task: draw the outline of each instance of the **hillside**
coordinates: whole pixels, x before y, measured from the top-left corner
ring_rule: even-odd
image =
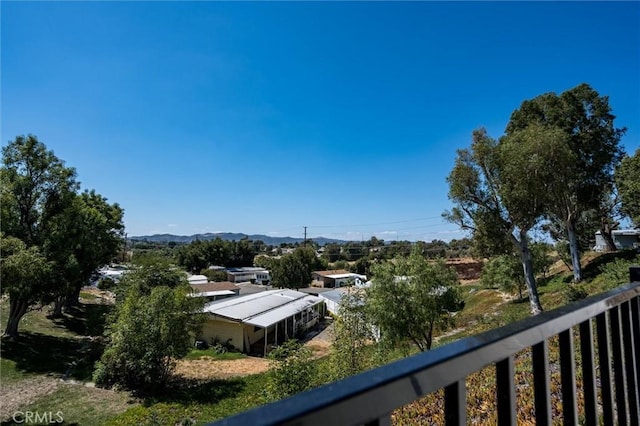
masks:
[[[171,234],[158,234],[143,236],[134,236],[130,237],[131,240],[153,242],[164,242],[189,243],[196,240],[212,240],[218,238],[229,241],[238,241],[246,238],[253,241],[262,241],[268,245],[279,245],[283,243],[291,244],[304,242],[304,238],[286,237],[277,237],[260,234],[254,234],[250,235],[242,233],[206,233],[204,234],[196,234],[188,236],[184,236]],[[323,237],[316,237],[311,239],[321,245],[332,243],[345,243],[348,241],[327,238]]]

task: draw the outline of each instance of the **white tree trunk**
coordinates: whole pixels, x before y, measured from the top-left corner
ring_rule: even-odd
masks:
[[[574,282],[578,282],[582,281],[582,273],[580,259],[580,254],[575,227],[572,221],[567,221],[566,226],[572,264],[573,273],[574,279],[573,277]]]
[[[529,296],[530,307],[532,315],[540,314],[543,310],[539,299],[535,277],[533,271],[533,265],[531,253],[528,246],[528,236],[526,231],[519,231],[519,240],[513,237],[513,241],[518,250],[523,269],[524,276]]]

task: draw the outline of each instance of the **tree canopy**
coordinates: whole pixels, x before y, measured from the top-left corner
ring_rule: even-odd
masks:
[[[47,273],[40,275],[38,280],[25,280],[14,275],[3,283],[3,290],[15,287],[14,282],[20,282],[21,292],[9,292],[11,308],[5,335],[16,336],[20,319],[31,305],[37,302],[47,303],[54,300],[59,309],[64,299],[71,303],[77,300],[80,288],[96,268],[110,261],[119,246],[123,227],[122,220],[123,210],[116,204],[108,204],[106,199],[92,191],[79,194],[80,185],[76,180],[76,169],[70,168],[33,135],[17,137],[2,149],[2,167],[0,171],[0,217],[5,236],[16,238],[24,244],[26,252],[43,257],[49,265]]]
[[[530,127],[497,141],[489,137],[484,128],[474,131],[470,149],[459,150],[454,167],[447,179],[449,186],[449,197],[455,205],[451,212],[445,212],[444,218],[472,232],[474,237],[481,236],[484,247],[497,251],[491,254],[517,253],[521,261],[529,295],[531,311],[534,315],[543,311],[538,296],[528,233],[543,218],[550,199],[555,191],[554,172],[566,159],[568,152],[563,146],[564,140],[556,130],[542,127]]]
[[[274,259],[271,265],[272,269],[271,273],[273,286],[283,288],[292,288],[296,289],[308,286],[312,280],[312,272],[316,270],[323,270],[327,268],[327,264],[326,260],[317,257],[314,249],[310,247],[298,247],[293,253],[282,256],[280,259]]]
[[[458,288],[459,281],[454,270],[446,266],[443,261],[428,261],[415,249],[409,257],[399,257],[389,262],[385,262],[374,266],[374,277],[372,285],[367,291],[366,308],[372,323],[380,329],[382,341],[393,344],[399,343],[406,339],[410,340],[421,351],[429,350],[433,342],[433,333],[437,328],[444,329],[452,325],[452,313],[463,307]]]
[[[632,220],[636,227],[640,227],[640,149],[638,149],[633,156],[629,156],[623,159],[615,175],[615,179],[619,194],[621,198],[622,206],[622,212]]]
[[[555,131],[557,138],[562,137],[571,155],[566,157],[563,166],[554,169],[553,182],[558,183],[546,209],[547,215],[563,224],[571,251],[574,276],[574,281],[580,281],[582,277],[577,232],[578,222],[586,211],[595,210],[603,214],[610,214],[611,210],[606,207],[612,191],[614,170],[621,158],[623,152],[619,142],[627,129],[614,127],[615,116],[611,112],[608,96],[602,96],[587,84],[583,83],[558,95],[554,93],[547,93],[523,102],[512,114],[505,133],[509,137],[532,127],[531,137],[535,137],[541,127]],[[608,217],[604,217],[599,220],[601,232],[610,236],[612,219]]]
[[[176,280],[175,270],[157,265],[143,272],[131,274],[126,277],[126,296],[116,304],[116,310],[107,329],[107,346],[96,368],[94,375],[95,382],[108,387],[117,384],[125,388],[145,394],[155,394],[163,389],[171,375],[175,366],[175,360],[187,354],[191,347],[194,333],[198,331],[204,319],[201,313],[204,302],[203,298],[189,296],[190,292],[185,275],[181,273],[181,279]]]

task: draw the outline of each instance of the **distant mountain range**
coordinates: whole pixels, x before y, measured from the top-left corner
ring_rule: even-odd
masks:
[[[131,236],[130,239],[134,240],[152,242],[166,242],[189,243],[195,240],[210,240],[218,238],[229,241],[238,241],[244,238],[255,241],[260,240],[266,244],[276,246],[282,243],[301,243],[305,240],[303,238],[285,237],[276,237],[258,234],[254,235],[249,235],[242,233],[206,233],[204,234],[196,234],[188,236],[184,236],[169,234],[158,234],[147,236]],[[342,240],[332,239],[321,237],[311,239],[321,245],[332,243],[344,243],[348,241]]]

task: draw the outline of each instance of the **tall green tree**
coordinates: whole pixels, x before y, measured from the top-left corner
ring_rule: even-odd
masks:
[[[541,126],[557,129],[565,134],[572,153],[571,160],[555,170],[555,180],[562,183],[563,191],[555,194],[554,202],[549,204],[549,213],[559,219],[565,226],[572,258],[574,281],[582,281],[582,276],[577,231],[577,223],[583,211],[595,209],[606,213],[607,208],[601,208],[600,204],[607,201],[606,195],[612,192],[614,169],[619,162],[623,153],[619,143],[626,130],[625,128],[616,128],[608,97],[602,96],[587,84],[581,84],[558,95],[554,93],[547,93],[523,102],[519,109],[514,111],[506,128],[506,135],[510,136],[531,126]],[[603,218],[600,229],[603,236],[611,238],[611,218]]]
[[[367,291],[366,308],[372,323],[380,329],[382,341],[391,344],[398,344],[408,339],[421,351],[431,350],[434,332],[438,329],[444,330],[454,324],[452,313],[462,308],[462,301],[459,294],[459,282],[455,271],[445,265],[443,261],[427,261],[421,253],[413,251],[410,256],[397,257],[392,261],[374,265],[374,277],[372,285]]]
[[[271,272],[273,285],[282,288],[299,288],[306,287],[312,282],[312,272],[316,270],[323,270],[327,268],[326,260],[317,257],[315,250],[310,247],[298,247],[290,254],[282,256],[280,259],[275,259],[272,265],[273,269]]]
[[[123,210],[116,204],[109,204],[105,198],[92,190],[84,192],[75,196],[73,202],[63,215],[59,216],[44,246],[49,258],[57,259],[58,271],[56,279],[59,284],[56,288],[57,292],[54,296],[54,305],[53,316],[60,316],[63,303],[68,307],[78,303],[79,291],[89,280],[93,272],[99,267],[108,263],[116,256],[122,245],[124,228],[123,222]]]
[[[640,227],[640,149],[638,149],[633,156],[628,156],[623,159],[615,174],[615,181],[621,198],[622,206],[622,212],[632,220],[636,227]]]
[[[39,253],[53,263],[48,275],[40,277],[40,282],[22,283],[20,292],[9,292],[10,304],[20,308],[10,310],[7,327],[5,334],[14,336],[18,334],[18,323],[30,305],[37,301],[50,300],[52,296],[60,292],[60,287],[65,288],[65,283],[59,279],[61,270],[70,271],[78,270],[74,260],[65,254],[59,254],[47,248],[60,245],[60,241],[67,238],[63,232],[59,232],[59,224],[68,220],[67,215],[74,201],[78,186],[75,169],[66,167],[60,159],[33,135],[19,136],[2,149],[2,167],[0,171],[0,217],[5,235],[17,238],[22,241],[27,249],[35,247]],[[8,282],[3,282],[3,287],[13,285]]]
[[[529,296],[531,313],[535,315],[543,311],[539,300],[532,258],[529,233],[545,215],[551,199],[561,183],[554,180],[556,170],[567,162],[570,154],[562,133],[555,129],[536,126],[525,128],[497,141],[489,137],[484,129],[474,131],[471,149],[459,149],[454,168],[447,179],[449,186],[449,197],[455,205],[451,212],[445,212],[444,217],[448,220],[476,234],[480,234],[484,240],[483,245],[499,254],[516,253],[520,259]]]

